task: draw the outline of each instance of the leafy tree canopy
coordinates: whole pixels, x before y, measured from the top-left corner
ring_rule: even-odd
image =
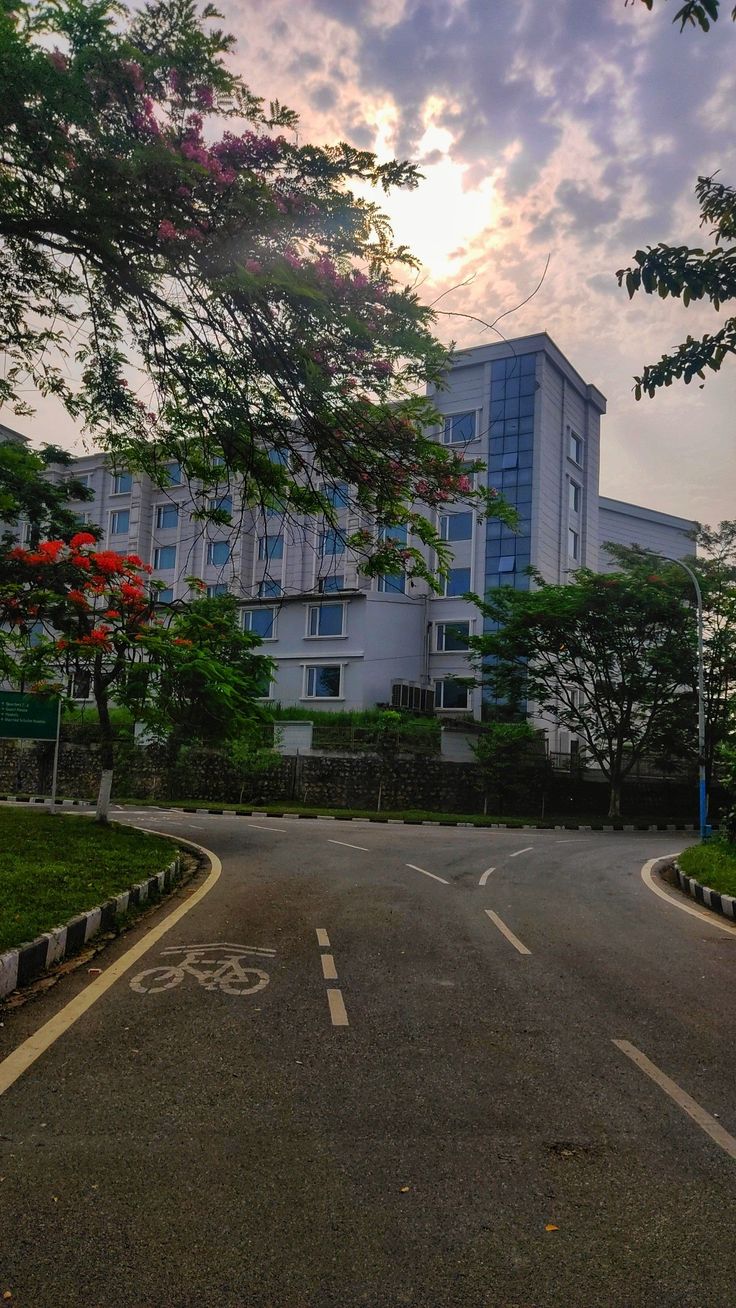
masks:
[[[712,177],[700,176],[695,189],[700,208],[701,226],[708,228],[713,243],[710,249],[660,243],[634,252],[634,264],[617,272],[619,286],[625,285],[630,299],[638,292],[681,299],[684,305],[707,299],[716,311],[736,298],[736,189]],[[660,388],[680,379],[687,384],[696,376],[703,382],[708,371],[718,371],[727,355],[736,354],[736,316],[729,316],[717,330],[698,338],[689,335],[677,349],[645,368],[635,379],[634,391],[637,401],[645,394],[652,398]],[[674,21],[680,23],[681,30],[688,26],[697,26],[707,33],[719,17],[722,7],[718,0],[687,0],[675,14]],[[652,11],[655,0],[640,0]],[[736,22],[735,6],[729,15]]]
[[[51,445],[45,445],[39,450],[32,450],[23,443],[2,440],[0,435],[0,522],[7,529],[15,528],[22,520],[29,525],[29,542],[36,546],[42,535],[60,536],[67,540],[79,530],[79,515],[69,505],[71,500],[82,502],[92,498],[92,492],[72,475],[65,476],[63,470],[72,464],[72,456],[66,451]],[[58,471],[58,480],[53,480],[46,474],[53,465]]]
[[[199,12],[192,0],[153,0],[134,11],[113,0],[6,0],[0,10],[0,345],[9,359],[0,384],[0,400],[22,412],[28,383],[57,396],[121,465],[147,470],[164,485],[166,464],[174,459],[202,490],[203,514],[207,513],[207,490],[234,474],[247,504],[334,517],[333,498],[323,489],[347,483],[366,522],[348,541],[366,558],[366,571],[426,571],[419,548],[401,551],[380,525],[405,522],[445,560],[448,554],[425,516],[406,507],[418,501],[435,506],[462,495],[487,512],[514,517],[488,490],[472,490],[460,453],[431,442],[425,428],[439,416],[419,392],[427,381],[439,382],[448,357],[432,333],[433,316],[408,284],[416,264],[409,251],[395,243],[386,218],[364,189],[417,185],[419,174],[412,164],[378,159],[345,143],[320,148],[299,140],[296,115],[276,102],[266,106],[228,66],[234,40],[217,26],[218,13],[210,4]]]
[[[518,591],[507,586],[488,593],[485,601],[475,600],[486,619],[490,619],[494,628],[469,640],[476,664],[491,693],[521,711],[529,701],[548,719],[575,734],[611,783],[610,816],[619,814],[622,782],[643,754],[654,754],[672,728],[672,719],[686,703],[684,688],[692,687],[695,631],[690,610],[682,601],[680,588],[671,586],[657,573],[646,578],[624,574],[599,575],[581,568],[569,585],[548,585],[535,573],[536,590]]]

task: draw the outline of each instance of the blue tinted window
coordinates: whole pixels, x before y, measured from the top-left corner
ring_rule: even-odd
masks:
[[[268,535],[259,539],[259,545],[258,556],[261,561],[268,561],[283,558],[284,540],[282,535]]]
[[[158,603],[169,604],[173,602],[174,594],[172,587],[167,587],[158,591],[156,598]]]
[[[470,589],[471,572],[470,568],[450,568],[445,583],[445,596],[461,596]]]
[[[491,402],[490,409],[490,418],[491,422],[501,421],[504,417],[504,404],[503,400],[498,399]]]
[[[178,506],[173,504],[157,505],[156,514],[156,525],[157,529],[169,529],[176,528],[178,521]]]
[[[492,363],[492,381],[501,381],[505,379],[506,371],[506,360],[502,359],[503,360],[497,360]]]
[[[513,469],[517,468],[519,461],[519,454],[515,451],[503,454],[501,466],[503,470]]]
[[[227,583],[217,583],[212,585],[207,585],[206,593],[208,598],[214,598],[228,594],[228,587]]]
[[[157,547],[154,551],[153,567],[157,570],[166,570],[173,569],[176,565],[176,546]]]
[[[449,679],[436,683],[437,702],[439,707],[445,709],[458,709],[467,710],[469,701],[470,688],[453,680]]]
[[[319,588],[322,593],[327,593],[338,592],[344,589],[344,585],[345,579],[343,574],[336,574],[321,579],[319,583]]]
[[[324,556],[330,556],[342,554],[345,550],[345,541],[341,534],[335,529],[327,529],[322,535],[321,542],[321,554]]]
[[[534,410],[535,400],[533,396],[526,397],[521,397],[519,401],[519,417],[528,417],[533,416]]]
[[[536,369],[536,355],[533,354],[522,355],[519,361],[520,365],[520,371],[522,375],[534,374]]]
[[[166,466],[166,472],[168,476],[169,483],[173,485],[179,485],[182,481],[182,474],[180,466],[178,463],[171,463]]]
[[[245,610],[244,615],[244,628],[266,640],[273,638],[276,613],[274,608],[261,608],[263,609]]]
[[[309,609],[308,634],[314,637],[343,636],[344,608],[343,604],[327,604]]]
[[[283,589],[280,583],[270,579],[265,579],[259,584],[258,593],[260,598],[273,598],[282,596]]]
[[[127,534],[129,530],[129,524],[130,514],[128,510],[119,510],[112,513],[110,519],[110,535]]]
[[[520,381],[520,396],[523,397],[534,396],[536,389],[536,381],[534,375],[530,376],[523,376]]]
[[[470,511],[440,516],[440,534],[442,539],[448,541],[463,541],[472,539],[473,515]]]
[[[499,559],[498,569],[500,573],[515,571],[515,555],[502,555]]]
[[[349,489],[347,483],[343,482],[339,482],[332,486],[324,486],[325,497],[331,506],[339,509],[347,507],[348,503]]]
[[[476,417],[475,412],[467,412],[446,417],[444,438],[446,443],[451,444],[465,443],[475,439]]]
[[[208,564],[221,566],[227,563],[230,557],[230,545],[225,541],[209,542],[207,553]]]
[[[382,592],[391,593],[406,593],[406,578],[404,573],[399,574],[385,574],[377,578],[377,589]]]
[[[113,494],[119,494],[131,493],[132,488],[132,476],[128,471],[123,473],[115,474],[113,480]]]

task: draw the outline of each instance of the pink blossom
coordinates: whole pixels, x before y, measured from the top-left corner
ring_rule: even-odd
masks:
[[[470,479],[467,475],[463,475],[458,478],[457,487],[460,492],[469,492],[472,488]]]
[[[212,109],[214,106],[214,92],[212,87],[204,84],[195,87],[195,97],[198,107],[205,109]]]
[[[384,360],[380,360],[375,363],[375,371],[380,376],[386,376],[390,374],[392,370],[392,365],[390,361]]]
[[[287,251],[284,255],[284,261],[291,267],[295,269],[301,268],[301,261],[295,253],[291,251]]]
[[[249,259],[244,262],[244,267],[246,271],[253,275],[259,274],[261,270],[261,266],[260,262],[254,259]]]
[[[59,50],[55,48],[48,56],[49,61],[58,72],[66,72],[68,68],[68,58]]]
[[[170,220],[164,219],[159,223],[158,232],[159,239],[177,239],[179,235],[178,231]]]
[[[192,190],[189,186],[182,185],[177,187],[175,193],[179,196],[183,198],[190,198],[192,194]]]
[[[184,230],[184,235],[195,241],[200,242],[204,241],[204,235],[201,229],[196,226],[190,226]]]
[[[136,61],[132,60],[123,60],[120,65],[121,69],[128,77],[133,84],[136,91],[142,92],[144,88],[144,82],[143,71],[140,64]]]

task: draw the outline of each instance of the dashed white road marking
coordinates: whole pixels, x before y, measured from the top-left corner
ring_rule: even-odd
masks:
[[[248,825],[250,829],[255,829],[274,832],[284,832],[287,830],[284,828],[276,828],[259,824],[253,823],[249,823]]]
[[[641,877],[647,887],[654,893],[670,905],[701,920],[706,924],[723,931],[732,936],[736,933],[736,926],[720,919],[712,910],[696,907],[688,903],[680,902],[680,898],[674,894],[670,894],[657,884],[653,876],[653,869],[656,864],[669,858],[676,858],[675,853],[648,860],[641,869]]]
[[[529,852],[535,848],[530,846],[516,851],[509,856],[511,858],[517,857],[522,854]]]
[[[341,990],[331,986],[327,991],[328,1001],[331,1019],[333,1026],[348,1026],[349,1022]]]
[[[449,882],[441,877],[422,868],[416,865],[408,864],[406,866],[448,886]]]
[[[531,952],[510,929],[494,911],[487,909],[485,911],[493,923],[506,938],[517,950],[521,954],[530,956]]]
[[[680,1087],[629,1041],[617,1039],[613,1039],[613,1044],[643,1071],[653,1081],[722,1149],[736,1161],[736,1139]]]
[[[323,954],[320,955],[324,980],[338,980],[333,954]]]
[[[484,871],[479,880],[479,886],[484,886],[486,883],[489,876],[495,869],[495,867],[490,867]]]
[[[328,934],[326,930],[322,928],[318,928],[316,931],[318,947],[323,948],[330,948],[330,942]]]
[[[330,843],[357,850],[364,852],[371,852],[365,847],[363,847],[337,840],[328,838],[327,843]]]

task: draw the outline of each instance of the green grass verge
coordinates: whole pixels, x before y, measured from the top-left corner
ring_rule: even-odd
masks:
[[[382,810],[378,812],[374,809],[340,808],[328,806],[308,806],[286,803],[276,803],[269,805],[259,805],[200,799],[188,800],[144,800],[115,798],[116,803],[142,808],[151,806],[182,809],[195,808],[205,811],[256,813],[268,816],[278,816],[285,813],[301,814],[307,817],[330,816],[337,818],[364,818],[376,821],[400,820],[417,823],[424,821],[430,821],[453,825],[457,823],[469,823],[480,826],[506,825],[516,827],[541,823],[555,824],[602,824],[602,820],[586,817],[577,818],[563,817],[544,819],[537,817],[512,817],[420,810]]]
[[[166,868],[174,855],[170,841],[119,826],[101,827],[82,816],[49,815],[35,810],[0,808],[0,951],[16,947],[90,909],[133,884]]]
[[[679,865],[685,873],[707,887],[736,897],[736,845],[717,840],[704,845],[698,845],[687,848],[678,858]]]

